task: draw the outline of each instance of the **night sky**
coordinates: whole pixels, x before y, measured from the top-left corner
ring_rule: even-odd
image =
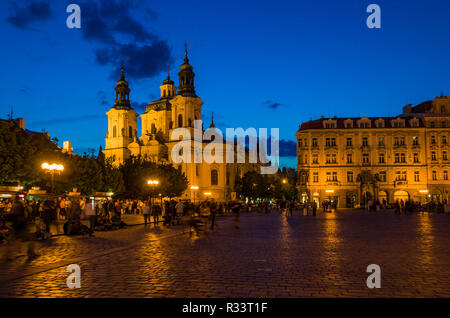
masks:
[[[189,59],[196,75],[196,93],[204,100],[203,117],[208,127],[212,111],[218,128],[233,127],[279,127],[283,146],[281,164],[295,167],[295,133],[302,121],[324,117],[391,116],[398,115],[406,104],[415,105],[444,93],[450,96],[450,2],[445,0],[411,1],[389,0],[279,1],[201,1],[197,0],[171,1],[85,1],[34,0],[30,1],[2,1],[0,25],[2,37],[1,59],[0,118],[6,118],[12,106],[15,117],[25,117],[27,129],[47,132],[61,141],[70,140],[76,152],[81,154],[91,148],[103,147],[107,126],[105,112],[113,105],[115,83],[120,77],[120,62],[125,61],[126,77],[130,84],[132,101],[137,112],[142,113],[146,104],[159,97],[159,87],[170,65],[172,78],[178,84],[177,74],[184,55],[184,42],[188,42]],[[68,29],[66,8],[69,3],[80,4],[82,12],[81,29]],[[381,29],[368,29],[366,8],[371,2],[381,6]]]

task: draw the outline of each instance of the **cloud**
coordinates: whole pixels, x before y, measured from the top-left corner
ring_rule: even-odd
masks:
[[[146,110],[146,106],[149,104],[146,102],[140,102],[142,103],[136,102],[132,102],[131,105],[134,110],[138,112],[143,112]]]
[[[146,45],[140,46],[132,43],[128,44],[117,44],[112,47],[103,48],[96,51],[96,60],[101,66],[114,65],[116,70],[110,75],[114,78],[118,77],[120,65],[122,61],[125,63],[126,75],[137,79],[147,78],[152,77],[166,70],[168,65],[172,62],[170,48],[166,42],[158,40]]]
[[[285,105],[278,102],[277,102],[270,100],[266,100],[264,103],[264,105],[271,109],[277,109],[282,106],[286,106]]]
[[[296,142],[294,141],[281,139],[279,142],[279,155],[282,157],[288,157],[297,156]]]
[[[102,66],[113,66],[114,70],[110,73],[112,78],[117,78],[122,60],[125,64],[126,75],[132,78],[139,79],[152,77],[167,69],[172,62],[171,49],[167,41],[163,40],[156,34],[149,32],[146,23],[151,19],[156,18],[157,14],[150,9],[137,8],[136,3],[130,0],[100,0],[79,3],[83,13],[82,31],[83,37],[87,40],[98,44],[95,53],[96,62]],[[134,10],[145,16],[145,23],[137,19],[140,14],[134,14]]]
[[[44,21],[49,20],[52,16],[52,12],[49,3],[45,1],[31,1],[28,6],[20,8],[14,2],[13,6],[14,14],[6,18],[5,21],[17,28],[22,29],[30,29],[30,24],[37,21]]]

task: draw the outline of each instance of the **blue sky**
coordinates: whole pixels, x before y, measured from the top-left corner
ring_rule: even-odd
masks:
[[[39,131],[44,129],[60,140],[70,140],[78,153],[103,145],[107,127],[105,112],[113,105],[115,81],[119,78],[120,61],[124,59],[131,90],[131,98],[141,113],[143,105],[159,97],[159,87],[170,65],[172,79],[177,81],[177,73],[184,56],[184,42],[188,41],[190,61],[196,74],[196,92],[204,100],[203,117],[208,123],[213,112],[217,127],[278,127],[288,154],[295,155],[295,133],[300,123],[321,116],[386,116],[400,114],[402,106],[432,99],[443,91],[447,96],[450,91],[450,21],[448,17],[450,6],[448,1],[361,0],[331,1],[199,1],[95,1],[67,1],[26,0],[22,1],[2,1],[0,25],[3,45],[0,54],[2,68],[0,115],[4,119],[13,107],[15,117],[25,117],[27,128]],[[66,24],[66,6],[70,3],[80,4],[82,12],[81,29],[67,29]],[[371,2],[381,6],[381,29],[368,29],[366,8]],[[283,158],[281,164],[295,166],[295,158]]]

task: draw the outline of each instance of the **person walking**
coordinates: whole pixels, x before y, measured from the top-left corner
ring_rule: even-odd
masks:
[[[232,210],[233,215],[234,213],[234,218],[235,228],[238,229],[240,228],[239,225],[240,212],[241,206],[238,201],[234,201],[231,208]]]
[[[42,218],[46,227],[46,231],[49,235],[51,234],[50,229],[51,222],[56,211],[55,210],[55,202],[49,197],[44,201],[43,206]]]
[[[160,205],[156,204],[153,204],[151,210],[153,218],[155,228],[157,225],[158,227],[159,219],[159,218],[161,214],[161,209]]]
[[[89,235],[92,237],[94,232],[96,220],[96,212],[93,206],[93,203],[89,201],[89,198],[86,198],[84,209],[84,215],[88,218],[90,227],[90,231]]]
[[[211,224],[211,230],[213,230],[215,225],[215,219],[217,211],[217,206],[216,202],[212,202],[210,206],[210,210]]]
[[[150,205],[149,200],[145,200],[143,203],[143,213],[145,226],[147,226],[147,222],[148,224],[150,221]]]

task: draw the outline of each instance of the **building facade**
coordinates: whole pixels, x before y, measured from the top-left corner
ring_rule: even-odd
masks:
[[[410,199],[424,203],[431,200],[440,201],[447,200],[450,189],[449,173],[450,173],[449,149],[450,116],[450,97],[442,95],[414,107],[408,105],[403,108],[403,113],[397,117],[323,118],[302,123],[297,132],[297,148],[298,188],[301,202],[314,201],[320,205],[326,201],[337,202],[339,208],[361,206],[370,200],[385,200],[390,204],[400,199],[404,201]]]
[[[200,200],[210,198],[220,201],[235,199],[236,180],[244,175],[247,171],[257,169],[258,165],[245,163],[226,163],[226,152],[230,145],[226,144],[222,138],[220,147],[215,154],[222,156],[222,163],[218,162],[207,163],[203,159],[201,163],[195,163],[193,159],[191,163],[174,163],[171,154],[173,148],[180,140],[171,140],[172,131],[177,128],[185,128],[191,135],[189,146],[192,155],[200,145],[202,153],[209,144],[195,137],[196,133],[201,136],[206,132],[202,127],[195,127],[195,120],[201,120],[203,101],[196,95],[193,68],[189,63],[188,55],[186,49],[184,61],[178,74],[180,84],[176,87],[169,74],[160,87],[160,99],[151,102],[147,105],[144,113],[139,115],[131,106],[130,99],[130,89],[124,75],[124,70],[122,66],[122,75],[116,86],[116,99],[113,107],[106,113],[108,117],[108,127],[107,136],[105,140],[106,146],[103,152],[107,158],[111,158],[115,165],[119,165],[131,156],[138,156],[157,163],[169,163],[184,173],[189,182],[188,190],[183,194],[183,199]],[[138,137],[137,124],[138,117],[140,117],[142,125],[142,133]],[[208,131],[216,129],[213,120]],[[234,145],[232,151],[236,151]]]

